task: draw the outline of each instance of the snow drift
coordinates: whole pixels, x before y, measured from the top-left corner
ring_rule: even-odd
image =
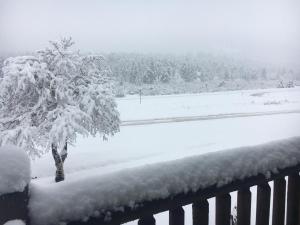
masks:
[[[168,197],[180,193],[185,193],[189,191],[193,191],[213,185],[221,186],[229,183],[234,180],[241,179],[260,174],[267,176],[272,172],[276,173],[278,169],[289,167],[300,163],[300,136],[288,139],[282,140],[256,146],[251,146],[215,152],[172,161],[128,169],[118,172],[102,175],[91,174],[87,177],[80,177],[76,180],[67,181],[47,186],[43,186],[36,184],[31,185],[30,213],[34,224],[57,224],[61,221],[85,219],[90,216],[96,216],[100,213],[102,209],[122,210],[122,206],[129,206],[133,207],[136,203],[146,200],[150,200]]]
[[[30,161],[28,157],[24,151],[15,146],[9,145],[0,148],[0,195],[16,192],[22,192],[27,185],[30,181],[31,177],[30,168]]]

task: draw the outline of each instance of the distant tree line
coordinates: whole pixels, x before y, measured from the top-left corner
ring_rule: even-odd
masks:
[[[266,80],[271,79],[275,80],[288,79],[300,79],[300,74],[290,70],[277,66],[265,65],[248,61],[238,60],[229,57],[204,54],[176,55],[144,54],[115,53],[113,54],[107,54],[106,57],[107,62],[111,68],[112,74],[120,84],[125,82],[137,85],[177,82],[194,82],[192,81],[209,82],[214,80],[229,82],[237,79],[252,80]]]
[[[240,60],[232,57],[208,54],[201,53],[181,55],[153,54],[121,53],[112,53],[108,54],[104,54],[107,63],[111,70],[111,74],[116,81],[120,85],[127,83],[135,85],[152,84],[164,84],[173,83],[192,82],[196,81],[205,83],[218,82],[220,86],[225,82],[229,82],[240,79],[247,81],[268,80],[300,80],[300,69],[294,69],[254,62],[249,60]],[[0,57],[0,67],[1,68],[6,57]],[[0,78],[2,72],[0,69]]]

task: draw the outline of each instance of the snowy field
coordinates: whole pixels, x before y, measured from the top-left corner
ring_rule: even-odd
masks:
[[[192,121],[177,123],[168,123],[133,126],[121,126],[121,132],[112,137],[107,141],[103,141],[99,138],[78,138],[76,146],[70,146],[68,158],[65,163],[67,178],[77,177],[77,173],[90,173],[91,168],[101,173],[105,173],[136,166],[163,161],[171,160],[193,155],[235,147],[258,144],[278,139],[300,135],[300,87],[290,89],[272,89],[208,93],[188,95],[156,96],[143,97],[141,105],[137,96],[118,99],[118,107],[123,121],[177,117],[199,116],[242,113],[265,112],[283,112],[282,114],[250,117],[241,117],[216,120]],[[55,169],[51,154],[48,154],[32,162],[34,176],[46,178],[39,181],[52,181]]]
[[[249,90],[218,92],[194,94],[172,95],[148,96],[142,96],[141,105],[138,96],[131,96],[117,99],[122,121],[161,118],[188,116],[200,116],[239,113],[270,112],[281,110],[300,110],[300,87],[295,88],[287,89],[271,89]]]
[[[66,183],[76,182],[84,177],[99,175],[109,176],[128,168],[144,168],[145,165],[185,158],[186,157],[200,155],[232,148],[244,146],[251,146],[289,137],[300,136],[300,88],[291,89],[273,89],[208,93],[189,95],[157,96],[142,97],[142,104],[140,104],[138,96],[117,99],[122,121],[151,120],[164,118],[219,115],[226,114],[232,114],[232,118],[199,120],[180,122],[169,121],[165,123],[158,123],[134,126],[121,126],[121,132],[112,137],[107,141],[103,141],[99,138],[78,138],[76,146],[69,146],[69,155],[65,163]],[[34,184],[50,187],[55,184],[54,179],[55,166],[51,154],[46,155],[32,162],[32,176],[39,179],[32,180]],[[234,115],[242,113],[261,113],[279,112],[281,114],[239,117]],[[166,224],[168,219],[168,212],[157,215],[157,224]],[[186,224],[192,224],[191,207],[186,205]],[[214,210],[214,201],[210,198],[210,209]],[[210,224],[214,224],[213,213],[210,217]],[[233,206],[236,201],[233,194]],[[254,191],[253,199],[255,202],[255,189]],[[252,213],[253,217],[255,212],[253,207]]]

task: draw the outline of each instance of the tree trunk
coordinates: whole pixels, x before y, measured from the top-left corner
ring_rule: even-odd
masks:
[[[63,149],[60,154],[63,164],[64,162],[67,157],[67,143],[66,141]]]
[[[57,150],[57,145],[53,144],[52,145],[52,154],[55,162],[56,170],[55,182],[59,182],[64,180],[65,176],[64,175],[64,167],[63,167],[65,159],[67,158],[67,142],[66,142],[64,147],[60,155]]]

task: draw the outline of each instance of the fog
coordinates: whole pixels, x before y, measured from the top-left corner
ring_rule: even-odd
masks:
[[[196,1],[182,0],[112,0],[108,1],[96,0],[77,1],[73,0],[0,0],[0,53],[7,54],[33,51],[47,45],[48,40],[57,39],[63,36],[73,36],[78,48],[84,51],[103,52],[139,52],[182,53],[204,51],[222,53],[227,53],[276,62],[296,62],[300,56],[300,0],[200,0]]]

